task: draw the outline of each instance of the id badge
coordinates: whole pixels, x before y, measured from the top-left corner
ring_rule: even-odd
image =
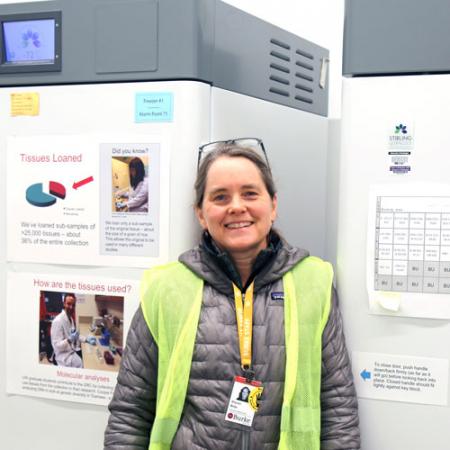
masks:
[[[246,378],[237,375],[234,379],[234,383],[226,413],[225,420],[247,426],[251,427],[255,413],[258,409],[258,401],[261,396],[264,389],[261,382],[257,381],[247,381]]]

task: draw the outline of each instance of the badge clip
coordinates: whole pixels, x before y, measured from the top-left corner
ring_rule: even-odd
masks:
[[[250,366],[243,366],[243,376],[245,377],[246,381],[250,383],[252,381],[255,379],[255,372],[248,367]]]

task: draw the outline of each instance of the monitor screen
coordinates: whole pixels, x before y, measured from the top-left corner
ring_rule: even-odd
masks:
[[[3,27],[4,49],[5,50],[4,61],[7,64],[53,64],[55,61],[55,19],[38,19],[36,20],[12,21],[3,22]]]

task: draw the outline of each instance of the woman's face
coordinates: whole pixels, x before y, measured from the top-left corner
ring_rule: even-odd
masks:
[[[254,163],[243,157],[229,157],[223,156],[213,162],[208,171],[203,202],[202,206],[196,210],[199,222],[203,228],[208,230],[215,242],[222,250],[226,250],[232,257],[247,256],[255,258],[258,253],[267,246],[266,238],[276,217],[277,203],[276,195],[272,200],[263,181],[260,171]]]
[[[136,177],[137,172],[135,168],[133,167],[129,167],[129,172],[131,177],[134,178]]]

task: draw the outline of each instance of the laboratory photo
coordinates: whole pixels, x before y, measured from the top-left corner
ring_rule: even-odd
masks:
[[[149,209],[148,194],[148,161],[149,159],[147,155],[136,157],[112,157],[112,213],[148,213]]]
[[[123,312],[124,298],[119,296],[93,295],[68,292],[40,291],[39,324],[39,364],[52,365],[70,368],[82,368],[117,372],[121,362],[123,339]]]

